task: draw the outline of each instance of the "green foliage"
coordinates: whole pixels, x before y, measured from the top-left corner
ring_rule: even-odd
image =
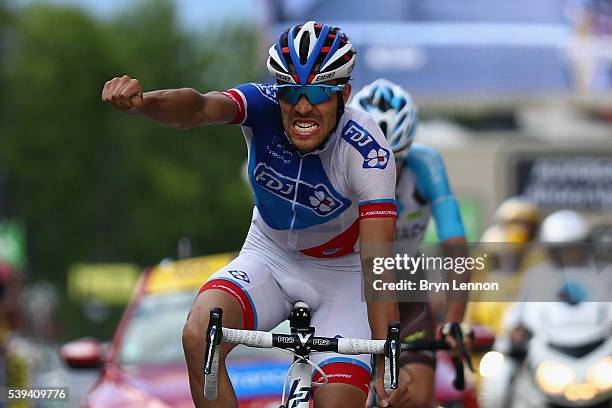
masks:
[[[75,262],[126,261],[148,264],[176,255],[176,241],[183,236],[192,239],[195,255],[238,249],[248,228],[252,203],[249,192],[240,176],[242,162],[246,159],[244,141],[237,127],[215,126],[186,131],[167,129],[144,119],[118,112],[99,100],[104,81],[123,74],[140,79],[145,90],[190,86],[202,91],[219,89],[257,78],[262,59],[255,54],[255,34],[247,27],[223,27],[223,43],[220,34],[207,34],[207,38],[189,36],[177,27],[172,1],[154,0],[139,3],[109,22],[98,21],[74,8],[43,5],[34,5],[22,10],[15,20],[14,44],[5,65],[6,81],[2,83],[3,119],[0,123],[0,166],[8,170],[8,193],[11,213],[25,221],[29,243],[29,266],[31,277],[62,281],[69,266]]]

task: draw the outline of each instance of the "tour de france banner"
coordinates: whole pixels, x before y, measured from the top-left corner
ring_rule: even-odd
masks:
[[[365,259],[363,279],[365,300],[396,300],[400,302],[460,301],[481,302],[567,302],[574,305],[583,302],[612,302],[612,243],[602,244],[583,243],[555,244],[531,243],[527,244],[487,243],[453,244],[449,243],[425,245],[415,249],[413,243],[400,241],[393,244],[368,244],[361,247],[362,259]]]

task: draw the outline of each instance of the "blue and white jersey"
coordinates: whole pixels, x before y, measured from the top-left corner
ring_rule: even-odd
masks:
[[[420,246],[432,213],[435,222],[438,237],[441,242],[453,237],[464,237],[464,229],[457,202],[450,188],[443,161],[435,150],[423,144],[414,143],[410,149],[398,178],[396,189],[397,210],[398,214],[396,230],[396,241],[403,251],[414,254]]]
[[[367,114],[347,107],[335,131],[320,149],[301,155],[292,145],[283,128],[276,90],[273,85],[252,83],[239,86],[224,93],[235,101],[238,107],[237,117],[230,123],[241,124],[248,149],[248,173],[254,196],[255,206],[252,224],[279,245],[289,250],[298,250],[313,257],[335,257],[345,255],[355,251],[359,235],[359,219],[371,217],[396,217],[395,192],[395,164],[384,136],[374,120]]]

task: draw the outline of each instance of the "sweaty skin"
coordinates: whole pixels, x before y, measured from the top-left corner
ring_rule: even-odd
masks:
[[[334,94],[329,101],[320,103],[315,105],[311,104],[305,96],[300,97],[298,103],[293,105],[279,98],[279,103],[281,111],[283,126],[293,145],[302,153],[307,153],[315,150],[327,137],[336,125],[336,121],[338,98],[338,94]],[[342,94],[345,104],[348,100],[351,92],[351,87],[348,83],[342,90]]]

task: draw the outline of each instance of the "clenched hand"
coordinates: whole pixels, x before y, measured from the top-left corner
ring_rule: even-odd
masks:
[[[102,101],[110,103],[118,109],[130,113],[138,113],[144,104],[143,94],[140,81],[136,79],[133,79],[126,75],[120,77],[116,77],[106,82],[102,92]]]

